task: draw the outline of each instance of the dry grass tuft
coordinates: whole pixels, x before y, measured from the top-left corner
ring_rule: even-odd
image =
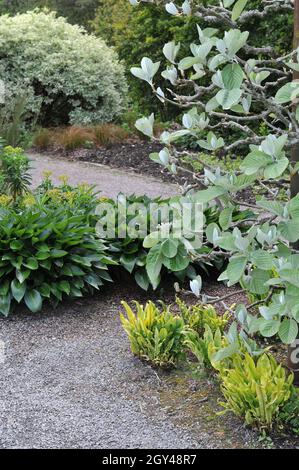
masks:
[[[41,149],[45,149],[52,145],[58,146],[70,151],[80,148],[89,148],[93,146],[107,146],[120,143],[129,137],[129,133],[121,127],[114,124],[101,124],[87,127],[79,126],[71,126],[64,129],[56,129],[52,130],[48,129],[42,129],[36,133],[33,140],[34,146]]]

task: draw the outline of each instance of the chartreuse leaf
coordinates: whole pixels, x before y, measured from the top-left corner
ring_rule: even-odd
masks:
[[[232,21],[236,21],[239,17],[245,8],[248,2],[248,0],[237,0],[233,8],[232,13]]]

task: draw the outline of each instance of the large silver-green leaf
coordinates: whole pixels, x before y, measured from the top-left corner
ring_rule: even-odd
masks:
[[[290,82],[285,85],[278,90],[275,96],[275,102],[279,104],[283,104],[291,101],[295,99],[299,94],[299,83],[297,82]]]
[[[284,344],[292,344],[296,339],[298,335],[298,323],[293,319],[285,318],[282,322],[278,332],[278,334],[281,340]]]
[[[220,91],[216,94],[216,98],[218,102],[222,107],[224,109],[230,109],[233,105],[237,104],[241,97],[242,93],[243,92],[239,89],[233,89],[229,90],[225,89]]]
[[[227,268],[227,275],[229,280],[229,284],[231,285],[235,284],[240,281],[241,277],[243,276],[244,272],[247,262],[247,257],[245,256],[237,256],[235,257],[230,259],[230,261]]]
[[[229,90],[238,89],[239,89],[242,83],[244,74],[242,68],[237,64],[229,64],[224,67],[224,68],[221,73],[222,79],[225,89]]]

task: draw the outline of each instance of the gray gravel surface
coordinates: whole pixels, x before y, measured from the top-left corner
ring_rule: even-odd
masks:
[[[116,197],[120,191],[128,195],[134,193],[141,195],[146,194],[153,197],[160,196],[167,197],[178,193],[178,188],[175,184],[166,183],[154,178],[142,175],[140,176],[136,174],[117,169],[112,169],[104,165],[80,162],[81,161],[72,161],[43,154],[41,155],[36,153],[28,155],[32,161],[32,167],[33,185],[36,186],[42,182],[44,171],[50,171],[54,174],[52,178],[54,182],[59,183],[59,175],[68,175],[70,184],[76,184],[84,182],[96,186],[102,193],[102,195],[109,197]]]
[[[133,357],[129,350],[127,339],[121,328],[116,305],[109,307],[109,301],[97,299],[67,304],[54,311],[50,309],[39,315],[18,314],[6,319],[0,319],[0,339],[4,340],[6,349],[5,363],[1,367],[0,396],[0,448],[193,448],[210,447],[205,435],[196,439],[187,431],[175,426],[160,407],[158,394],[159,382],[156,375],[151,368],[146,366]]]
[[[38,315],[30,315],[20,312],[7,319],[0,319],[0,339],[5,343],[5,362],[1,366],[0,397],[0,448],[175,448],[202,447],[203,443],[171,423],[159,406],[157,388],[159,384],[156,374],[133,357],[129,350],[128,343],[120,325],[117,306],[112,306],[108,300],[85,300],[71,304],[65,304],[54,311],[49,309]],[[52,171],[54,181],[58,181],[58,175],[67,174],[71,184],[83,182],[94,184],[107,196],[115,197],[119,192],[167,196],[176,192],[175,186],[165,184],[152,178],[146,178],[117,170],[35,154],[31,156],[33,167],[33,186],[41,182],[44,171]]]

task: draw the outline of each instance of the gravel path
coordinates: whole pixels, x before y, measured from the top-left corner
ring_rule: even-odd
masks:
[[[40,155],[35,153],[29,155],[32,162],[32,167],[33,185],[36,186],[42,182],[44,171],[51,171],[53,174],[52,180],[58,184],[60,175],[68,175],[70,184],[76,184],[84,182],[95,186],[101,191],[103,196],[116,197],[119,191],[129,195],[135,193],[139,195],[146,194],[153,197],[160,196],[166,197],[176,194],[178,190],[177,186],[169,183],[164,183],[154,178],[145,175],[140,176],[136,174],[116,169],[112,169],[104,165],[70,161],[46,155]]]
[[[175,426],[159,405],[158,391],[159,381],[152,369],[139,362],[129,351],[127,339],[121,328],[118,316],[118,306],[108,298],[89,299],[61,306],[55,312],[50,310],[34,316],[20,313],[7,319],[0,319],[0,339],[4,340],[6,351],[5,363],[1,367],[0,396],[0,448],[180,448],[195,448],[210,447],[206,435],[196,439],[187,431]]]
[[[0,448],[197,448],[206,447],[201,440],[174,425],[160,407],[158,394],[159,382],[155,373],[133,357],[129,350],[127,339],[121,328],[118,316],[119,300],[113,305],[111,298],[103,296],[97,299],[89,299],[61,305],[57,310],[47,309],[41,314],[34,315],[18,312],[7,319],[0,318],[0,339],[5,343],[5,363],[1,364],[0,399]],[[60,174],[67,174],[73,184],[84,181],[96,185],[105,195],[113,197],[120,192],[165,196],[175,193],[176,188],[151,178],[146,178],[105,167],[57,159],[42,155],[30,155],[33,162],[33,185],[40,184],[44,170],[52,171],[55,181]]]

